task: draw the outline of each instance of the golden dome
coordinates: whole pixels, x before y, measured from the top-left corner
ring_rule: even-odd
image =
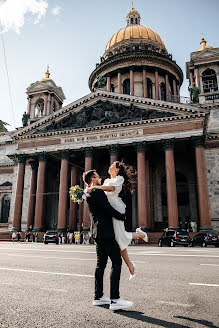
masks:
[[[201,43],[200,41],[201,47],[196,51],[202,51],[206,49],[210,49],[214,48],[210,46],[206,46],[207,41],[203,38],[205,37],[202,37]]]
[[[136,24],[137,25],[131,25],[121,29],[113,35],[107,44],[105,49],[105,53],[110,48],[116,44],[122,41],[129,40],[140,39],[147,40],[151,40],[159,44],[160,45],[165,48],[165,46],[162,40],[158,34],[150,28],[149,28],[145,26]]]
[[[47,72],[46,70],[45,75],[46,77],[41,79],[40,82],[44,81],[48,81],[52,79],[49,78],[50,75],[49,70],[49,66],[47,66]]]

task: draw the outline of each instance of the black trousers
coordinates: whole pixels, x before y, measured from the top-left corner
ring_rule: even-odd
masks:
[[[120,297],[119,292],[119,287],[122,261],[120,253],[120,248],[115,240],[96,240],[97,265],[95,272],[95,299],[100,299],[103,295],[103,278],[108,259],[108,257],[112,260],[112,264],[110,279],[110,299],[117,299]]]

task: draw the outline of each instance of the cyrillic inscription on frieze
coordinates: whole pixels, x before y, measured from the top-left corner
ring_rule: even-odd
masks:
[[[77,137],[67,138],[63,140],[63,143],[79,143],[83,142],[96,141],[113,139],[117,139],[131,137],[135,136],[142,135],[142,130],[133,130],[135,131],[130,131],[114,133],[110,133],[95,135],[81,136]]]

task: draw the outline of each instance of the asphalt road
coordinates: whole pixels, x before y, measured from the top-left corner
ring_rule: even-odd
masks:
[[[137,277],[131,281],[128,280],[129,276],[128,270],[123,263],[120,288],[121,298],[134,301],[134,306],[130,310],[115,312],[110,311],[107,306],[103,307],[96,307],[92,306],[94,283],[94,271],[96,262],[95,245],[48,245],[29,243],[16,244],[0,242],[0,327],[57,327],[92,328],[113,327],[117,328],[164,327],[180,328],[191,327],[209,327],[214,328],[219,326],[219,249],[211,247],[205,248],[164,247],[162,248],[146,246],[130,246],[128,250],[131,258],[137,264]],[[105,276],[105,295],[109,297],[109,284],[110,262],[108,263]]]

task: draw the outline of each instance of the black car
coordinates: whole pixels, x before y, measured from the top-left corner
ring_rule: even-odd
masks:
[[[47,231],[44,235],[44,244],[48,244],[49,242],[58,244],[58,235],[56,231]]]
[[[187,248],[190,243],[189,232],[185,231],[171,230],[168,231],[165,231],[158,241],[158,246],[160,247],[164,246],[164,245],[173,247],[176,245],[182,245]]]
[[[207,247],[209,245],[214,245],[215,247],[219,247],[219,237],[216,233],[212,232],[206,233],[203,232],[198,234],[191,240],[190,245],[192,247],[198,245],[202,247]]]

